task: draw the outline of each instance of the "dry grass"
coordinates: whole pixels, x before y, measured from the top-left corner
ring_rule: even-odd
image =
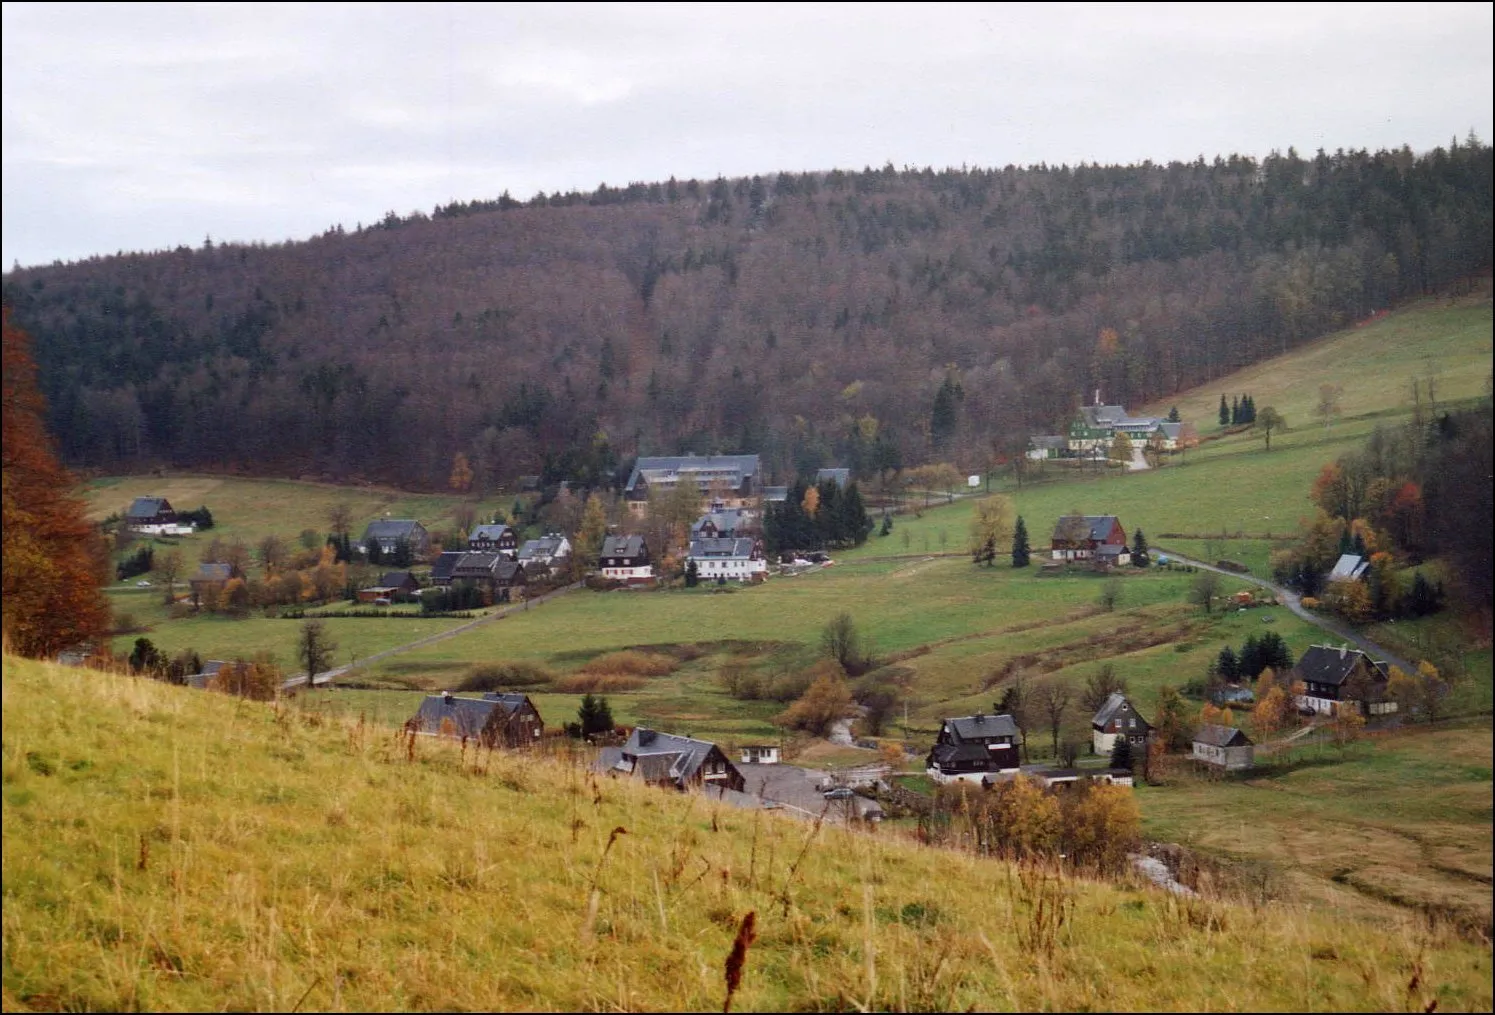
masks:
[[[646,680],[640,677],[614,673],[593,673],[581,672],[555,680],[552,690],[558,693],[575,694],[614,694],[638,690],[646,686]]]
[[[668,675],[680,666],[680,661],[670,655],[636,650],[623,650],[608,653],[588,661],[581,668],[582,673],[597,674],[617,674],[641,677],[656,677]]]
[[[492,753],[418,738],[412,747],[381,727],[113,676],[5,659],[3,686],[3,1006],[5,1010],[718,1010],[727,1002],[723,963],[752,911],[756,937],[731,997],[734,1010],[1300,1010],[1307,999],[1323,1009],[1490,1009],[1490,951],[1409,919],[1365,923],[1280,907],[1259,910],[1210,900],[1180,903],[1157,891],[1066,877],[1035,890],[1004,864],[824,826],[806,851],[807,823],[592,776],[564,757]],[[791,903],[781,908],[793,864]]]

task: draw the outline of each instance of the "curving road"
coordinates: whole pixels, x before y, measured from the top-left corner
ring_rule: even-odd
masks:
[[[1415,665],[1392,653],[1341,622],[1302,607],[1300,595],[1268,581],[1250,574],[1231,571],[1193,559],[1161,546],[1154,546],[1153,551],[1165,554],[1170,558],[1202,569],[1247,582],[1268,590],[1296,616],[1359,648],[1368,654],[1408,673],[1415,673]]]

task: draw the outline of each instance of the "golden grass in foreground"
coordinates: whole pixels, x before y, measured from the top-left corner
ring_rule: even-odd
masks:
[[[1161,892],[1019,872],[1008,865],[714,805],[706,800],[588,776],[563,760],[474,752],[418,739],[412,757],[390,731],[136,680],[5,659],[3,690],[3,1006],[8,1010],[45,1009],[597,1009],[720,1010],[726,989],[725,963],[746,913],[757,914],[734,1009],[795,1009],[1392,1009],[1489,1009],[1491,951],[1410,922],[1333,920],[1287,908],[1177,901]]]

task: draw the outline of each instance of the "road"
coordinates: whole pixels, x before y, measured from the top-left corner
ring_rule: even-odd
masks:
[[[525,611],[581,587],[585,583],[573,583],[531,600],[502,609],[447,630],[363,658],[355,662],[315,674],[311,681],[312,686],[326,686],[356,667],[436,643],[468,632],[479,626],[499,620],[512,614]],[[308,682],[306,673],[298,673],[286,679],[281,686],[282,692],[305,686]]]
[[[1201,569],[1241,580],[1268,590],[1296,616],[1332,634],[1340,640],[1351,643],[1368,654],[1408,673],[1415,673],[1415,665],[1385,649],[1339,621],[1304,608],[1299,595],[1273,583],[1250,574],[1231,571],[1190,558],[1161,546],[1154,546],[1154,552],[1166,554],[1169,558]]]

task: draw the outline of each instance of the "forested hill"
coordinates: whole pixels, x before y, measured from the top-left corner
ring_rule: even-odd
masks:
[[[445,485],[457,452],[468,454],[480,487],[539,470],[592,482],[635,453],[760,451],[775,474],[834,462],[865,471],[943,458],[974,466],[1018,448],[1032,428],[1049,429],[1098,387],[1108,402],[1141,403],[1208,380],[1402,300],[1491,269],[1492,148],[1474,139],[1420,156],[1403,151],[1108,167],[834,172],[664,183],[450,206],[284,245],[217,245],[10,271],[4,284],[14,321],[32,334],[62,453],[71,464],[125,470],[160,464]]]

